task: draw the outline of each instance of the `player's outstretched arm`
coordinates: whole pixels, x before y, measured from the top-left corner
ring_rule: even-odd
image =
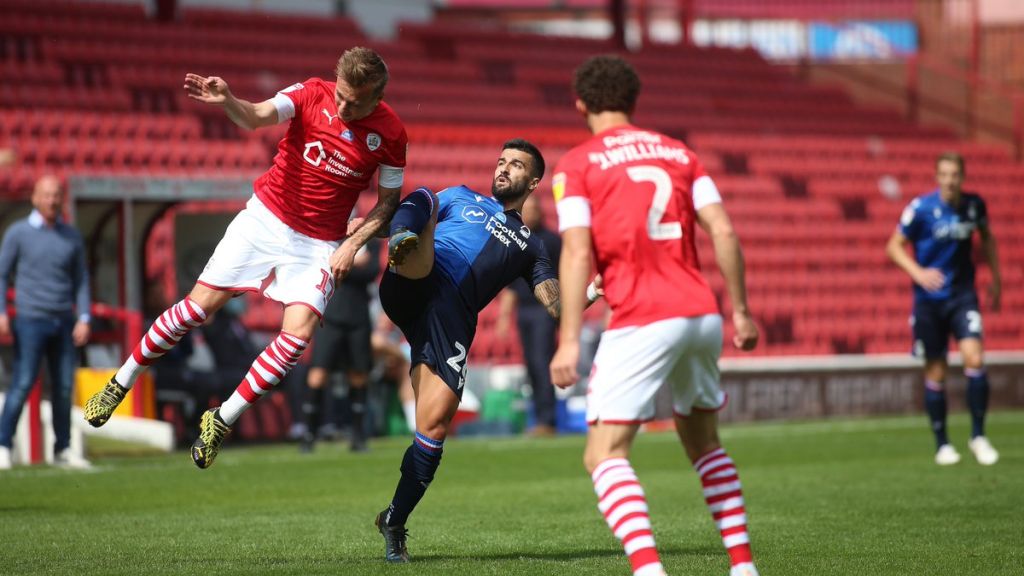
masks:
[[[940,270],[932,268],[922,268],[906,250],[908,240],[901,231],[897,228],[886,244],[886,253],[893,262],[911,277],[913,282],[931,292],[941,290],[946,278]]]
[[[378,201],[361,223],[335,251],[330,260],[330,265],[336,281],[345,277],[352,268],[355,256],[359,249],[386,227],[394,215],[400,200],[401,188],[391,188],[378,186]]]
[[[534,294],[537,300],[544,306],[547,311],[554,319],[559,320],[561,315],[561,306],[560,287],[558,279],[553,278],[537,284],[534,288]]]
[[[735,346],[742,350],[751,350],[756,347],[759,337],[759,333],[748,308],[745,281],[745,266],[740,243],[723,206],[719,202],[702,207],[698,212],[698,220],[701,226],[711,237],[718,267],[724,279],[733,309],[733,322],[735,330],[733,341]]]
[[[980,228],[983,251],[990,269],[991,277],[991,282],[988,288],[990,300],[990,304],[993,311],[999,311],[1001,303],[1001,277],[996,240],[989,226],[985,225]]]
[[[254,103],[237,98],[231,93],[226,81],[219,77],[214,76],[206,77],[189,73],[185,75],[184,88],[188,97],[199,102],[221,106],[229,118],[237,125],[245,129],[251,130],[279,123],[277,110],[273,103],[269,100],[258,103]]]
[[[582,329],[582,318],[586,300],[586,289],[591,269],[591,232],[589,227],[573,227],[565,230],[562,235],[563,242],[559,266],[560,302],[561,307],[559,341],[558,349],[551,363],[551,375],[553,384],[561,388],[572,386],[578,380],[577,367],[579,356],[579,341]]]
[[[561,312],[561,296],[560,283],[556,278],[539,283],[534,289],[534,295],[541,304],[544,305],[548,313],[556,320],[560,320]],[[586,300],[584,308],[588,308],[604,295],[601,277],[599,273],[586,289]]]

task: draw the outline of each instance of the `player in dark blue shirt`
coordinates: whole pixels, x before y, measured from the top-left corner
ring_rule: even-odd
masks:
[[[423,187],[405,197],[392,220],[389,247],[389,269],[382,278],[380,292],[382,307],[410,342],[413,385],[416,395],[416,436],[403,459],[400,479],[391,505],[377,516],[376,525],[385,538],[387,562],[408,562],[405,522],[429,485],[440,462],[444,440],[459,403],[465,381],[467,357],[475,332],[478,313],[504,288],[518,278],[523,278],[552,316],[558,317],[560,304],[557,271],[553,269],[544,246],[523,222],[520,212],[526,198],[539,185],[544,171],[544,159],[536,147],[518,138],[504,143],[494,174],[490,196],[459,185],[434,194]]]
[[[967,402],[972,418],[972,437],[968,445],[980,464],[991,465],[998,461],[998,453],[984,435],[984,420],[988,402],[989,385],[983,364],[982,321],[975,285],[975,268],[971,256],[973,235],[976,230],[980,234],[983,250],[991,271],[992,280],[989,291],[992,310],[999,310],[1001,287],[996,241],[989,226],[985,203],[979,195],[961,191],[961,185],[965,174],[963,157],[958,154],[946,153],[939,156],[936,164],[938,189],[913,200],[904,211],[900,223],[887,244],[888,256],[910,276],[914,284],[914,302],[911,320],[914,339],[914,354],[924,358],[925,402],[937,443],[936,463],[942,465],[956,464],[961,456],[949,442],[946,430],[947,409],[945,387],[948,343],[951,333],[958,342],[967,379]],[[905,247],[908,243],[913,245],[914,258],[908,254]]]

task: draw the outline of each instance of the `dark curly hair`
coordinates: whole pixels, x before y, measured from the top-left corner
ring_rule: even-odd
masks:
[[[641,85],[640,80],[634,68],[622,58],[614,55],[601,55],[589,58],[575,70],[574,89],[577,96],[586,106],[589,112],[598,113],[606,111],[632,113],[635,108]]]

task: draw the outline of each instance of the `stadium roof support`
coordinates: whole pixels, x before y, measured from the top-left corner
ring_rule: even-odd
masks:
[[[144,236],[149,226],[137,227],[136,203],[142,202],[166,205],[189,201],[226,200],[245,200],[253,194],[252,181],[244,179],[218,179],[194,180],[162,178],[116,177],[76,177],[69,178],[68,185],[71,206],[80,201],[110,202],[117,211],[118,223],[118,240],[117,271],[119,291],[119,305],[127,310],[142,312],[142,282],[138,257],[139,249],[144,243]],[[82,230],[83,236],[89,238],[101,232],[98,228]]]

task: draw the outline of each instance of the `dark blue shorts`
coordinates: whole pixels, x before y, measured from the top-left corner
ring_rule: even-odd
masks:
[[[459,296],[458,289],[435,267],[430,275],[421,280],[410,280],[389,271],[384,272],[380,286],[380,300],[385,313],[402,331],[411,346],[411,365],[425,364],[431,367],[460,399],[465,382],[468,352],[475,334],[476,314],[467,308]]]
[[[937,301],[915,300],[911,321],[914,340],[914,355],[930,359],[945,359],[951,334],[957,341],[968,338],[982,338],[982,322],[976,293],[972,292]]]

